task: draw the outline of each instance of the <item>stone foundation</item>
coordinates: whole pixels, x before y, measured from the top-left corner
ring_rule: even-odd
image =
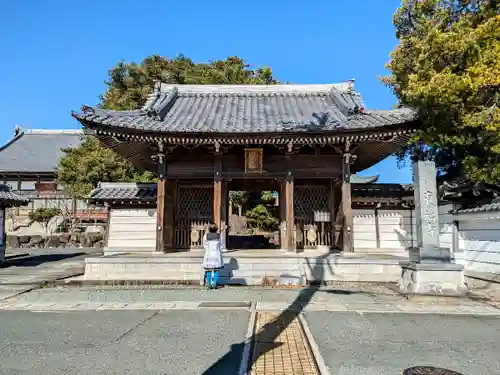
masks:
[[[439,264],[423,263],[405,262],[400,264],[402,269],[401,278],[398,285],[401,292],[411,294],[453,295],[467,294],[468,290],[464,282],[465,277],[463,272],[464,266],[456,264]]]

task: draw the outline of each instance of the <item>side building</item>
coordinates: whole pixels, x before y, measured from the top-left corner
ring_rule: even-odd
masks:
[[[26,130],[16,127],[13,138],[0,148],[0,182],[8,186],[11,191],[27,201],[27,205],[16,208],[15,216],[22,223],[27,216],[29,211],[42,207],[51,208],[58,208],[65,212],[83,212],[88,208],[85,200],[77,201],[67,196],[60,185],[56,181],[56,172],[59,161],[63,155],[62,149],[77,147],[81,144],[83,134],[82,130]]]

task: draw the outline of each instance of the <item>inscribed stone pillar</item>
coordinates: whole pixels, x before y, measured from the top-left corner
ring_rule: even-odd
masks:
[[[439,217],[435,163],[432,161],[419,160],[413,163],[414,187],[415,211],[417,246],[412,249],[410,260],[421,263],[449,263],[451,259],[450,254],[450,249],[446,248],[441,248],[439,236]]]
[[[454,295],[468,293],[464,283],[463,266],[452,263],[450,248],[441,248],[439,238],[439,218],[436,176],[436,168],[434,162],[430,161],[418,160],[413,165],[415,212],[415,216],[417,236],[417,246],[410,248],[410,262],[401,262],[402,272],[399,287],[402,292],[410,294]]]

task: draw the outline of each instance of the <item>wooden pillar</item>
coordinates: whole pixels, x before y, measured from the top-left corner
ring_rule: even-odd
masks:
[[[288,250],[287,223],[286,212],[287,212],[286,205],[286,181],[279,181],[280,190],[279,193],[279,201],[280,223],[280,245],[281,249],[285,249]]]
[[[164,252],[171,252],[175,251],[175,218],[177,198],[177,189],[178,185],[177,180],[170,180],[166,186],[165,190],[164,211]]]
[[[221,214],[220,223],[221,245],[222,250],[227,248],[227,238],[228,232],[227,234],[228,222],[228,201],[229,197],[228,190],[228,184],[226,180],[222,180],[221,185]]]
[[[293,177],[290,172],[286,178],[285,185],[285,196],[286,218],[286,227],[287,249],[289,251],[295,251],[296,247],[295,238],[295,233],[294,202],[294,181]]]
[[[157,210],[156,251],[163,252],[165,248],[165,222],[166,214],[165,216],[166,198],[167,193],[166,184],[167,182],[166,177],[167,171],[166,156],[164,152],[163,144],[161,142],[158,146],[159,150],[155,158],[157,163],[158,171],[157,194]]]
[[[353,252],[353,223],[352,208],[351,185],[350,181],[351,175],[350,167],[356,157],[348,152],[343,153],[342,170],[342,199],[343,221],[343,251],[348,252]]]
[[[329,194],[329,201],[328,199],[329,205],[330,221],[331,229],[329,234],[330,240],[330,248],[334,248],[336,244],[335,241],[336,238],[335,233],[335,229],[336,203],[337,205],[335,190],[335,181],[332,179],[330,179]]]
[[[222,170],[222,156],[220,151],[216,147],[216,151],[214,157],[214,184],[213,207],[213,220],[219,229],[221,229],[221,222],[222,200],[222,178],[221,174]]]

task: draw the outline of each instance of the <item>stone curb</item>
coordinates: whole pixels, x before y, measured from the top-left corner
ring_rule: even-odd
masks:
[[[315,340],[313,335],[302,313],[298,315],[299,321],[313,355],[313,357],[316,363],[316,366],[319,372],[319,375],[329,375],[331,374],[328,367],[326,365],[322,356],[318,345]]]

